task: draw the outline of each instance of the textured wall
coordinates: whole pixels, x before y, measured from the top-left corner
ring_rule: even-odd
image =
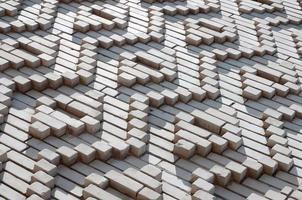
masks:
[[[19,0],[0,0],[0,199],[60,199],[64,200],[85,199],[102,199],[106,200],[125,199],[203,199],[226,199],[230,200],[247,199],[302,199],[302,144],[302,95],[301,91],[302,71],[302,32],[301,28],[302,14],[300,0],[190,0],[186,1],[124,0],[117,1]]]

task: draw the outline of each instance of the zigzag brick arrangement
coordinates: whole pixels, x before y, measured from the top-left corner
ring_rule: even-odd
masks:
[[[0,0],[0,199],[21,200],[57,199],[68,200],[84,199],[95,200],[125,200],[129,199],[148,200],[198,199],[255,200],[285,200],[302,199],[302,95],[301,91],[302,75],[302,0],[189,0],[185,1],[145,0]]]

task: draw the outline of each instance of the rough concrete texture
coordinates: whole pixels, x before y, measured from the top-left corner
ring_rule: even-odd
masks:
[[[70,200],[83,199],[98,200],[154,199],[158,200],[187,199],[225,199],[229,200],[252,199],[302,199],[302,102],[301,84],[302,80],[302,2],[298,0],[195,0],[178,1],[168,0],[0,0],[0,199],[21,200],[55,199]]]

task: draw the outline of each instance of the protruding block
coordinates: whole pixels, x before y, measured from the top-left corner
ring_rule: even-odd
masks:
[[[106,189],[108,185],[109,182],[108,179],[102,176],[95,173],[91,173],[91,174],[85,177],[85,186],[90,186],[88,185],[93,184],[103,189]]]
[[[111,142],[110,144],[112,147],[112,153],[113,157],[118,158],[116,159],[121,159],[125,158],[128,154],[130,147],[130,145],[126,143],[122,142]]]
[[[161,183],[161,182],[138,170],[133,168],[127,168],[123,173],[129,177],[139,182],[155,191],[160,193],[162,192]]]
[[[85,163],[88,163],[94,160],[95,158],[96,150],[85,144],[80,144],[74,148],[78,153],[80,160]]]
[[[276,160],[278,163],[278,165],[279,169],[280,169],[287,172],[288,171],[290,170],[293,165],[293,159],[290,158],[286,156],[279,153],[276,153],[273,157],[272,159]]]
[[[117,197],[117,196],[112,195],[111,193],[104,190],[99,187],[95,186],[97,185],[89,184],[83,191],[83,197],[88,200],[90,197],[94,197],[100,200],[100,199],[117,200],[122,200],[122,199]]]
[[[52,176],[55,176],[57,172],[57,167],[51,163],[44,159],[42,159],[40,160],[35,163],[34,170],[36,172],[41,170],[42,171],[43,171]]]
[[[78,77],[80,76],[74,73],[68,72],[66,72],[62,74],[64,84],[68,86],[72,87],[76,86],[79,82],[80,78]]]
[[[20,92],[24,92],[22,93],[26,92],[31,89],[31,81],[28,79],[24,77],[20,76],[17,76],[13,78],[14,83],[15,81],[16,89],[19,90]]]
[[[146,150],[146,144],[143,142],[137,139],[137,138],[132,137],[130,138],[126,141],[130,146],[130,152],[134,155],[138,157],[142,155]]]
[[[29,132],[32,136],[36,138],[43,139],[49,136],[50,134],[50,127],[38,121],[36,121],[30,125],[29,128]]]
[[[125,72],[124,72],[118,75],[118,81],[119,83],[128,87],[130,87],[134,84],[136,83],[136,77],[132,75]]]
[[[46,186],[50,188],[53,188],[55,183],[54,177],[53,177],[42,171],[38,171],[34,174],[33,175],[31,179],[32,182],[38,181],[45,185]]]
[[[193,182],[192,185],[192,193],[194,193],[201,189],[202,190],[203,190],[209,193],[214,194],[215,186],[213,184],[206,181],[200,178],[199,178]]]
[[[67,126],[66,124],[61,121],[58,120],[50,116],[45,114],[46,113],[39,112],[32,116],[32,122],[39,121],[49,126],[51,130],[51,133],[57,136],[60,136],[64,134],[66,130]]]
[[[61,156],[61,159],[62,163],[66,165],[70,165],[76,162],[77,160],[78,155],[77,151],[74,150],[68,147],[64,146],[61,147],[57,149],[57,153]]]
[[[118,190],[123,193],[128,195],[131,197],[135,198],[140,190],[143,188],[143,185],[124,175],[113,170],[111,170],[105,174],[105,178],[106,176],[109,180],[110,186]]]
[[[29,80],[31,80],[33,88],[36,90],[41,91],[47,88],[48,84],[48,82],[47,78],[46,78],[43,76],[36,74],[32,74],[34,75],[29,76]]]
[[[162,199],[161,194],[156,192],[153,190],[150,189],[146,187],[144,188],[140,191],[139,192],[137,198],[139,200],[151,200],[149,199],[156,200],[160,200]]]
[[[93,118],[87,115],[83,117],[80,120],[85,123],[85,127],[87,132],[90,133],[95,133],[100,130],[101,126],[100,121]]]
[[[230,132],[226,132],[223,136],[223,138],[227,140],[228,142],[228,147],[234,150],[238,149],[241,146],[242,142],[242,141],[241,137],[238,136]]]
[[[260,98],[262,93],[261,90],[259,90],[255,88],[248,86],[243,90],[243,97],[248,98],[246,99],[256,100]]]
[[[32,183],[28,188],[27,191],[27,195],[29,196],[33,194],[37,194],[39,196],[44,199],[49,199],[51,196],[51,192],[50,188],[47,187],[41,183],[37,182]]]
[[[278,163],[274,160],[267,156],[263,156],[262,158],[258,159],[258,162],[262,164],[263,164],[263,168],[264,172],[270,175],[275,174],[273,173],[277,170],[278,166]]]
[[[51,163],[55,165],[58,165],[60,162],[60,155],[55,152],[52,151],[48,149],[45,149],[41,150],[38,154],[38,159],[41,160],[39,159],[44,159]]]
[[[231,179],[231,172],[228,170],[218,165],[214,165],[210,170],[210,172],[212,172],[215,176],[215,183],[220,185],[222,186],[226,186],[224,185],[228,184]]]
[[[96,149],[96,154],[97,158],[101,159],[102,160],[106,160],[110,158],[112,154],[112,147],[108,144],[102,141],[97,141],[93,143],[92,146],[93,147]]]
[[[189,158],[193,155],[194,155],[196,148],[195,144],[192,143],[188,141],[181,139],[180,140],[179,139],[175,145],[174,144],[174,148],[173,152],[179,156],[183,158]]]
[[[227,140],[225,140],[225,139],[213,134],[213,136],[212,134],[208,140],[212,142],[212,151],[216,153],[220,154],[226,149],[228,144]]]
[[[55,109],[56,107],[56,101],[55,101],[49,97],[45,96],[43,96],[39,97],[36,101],[36,105],[37,107],[41,105],[45,105],[51,108]]]

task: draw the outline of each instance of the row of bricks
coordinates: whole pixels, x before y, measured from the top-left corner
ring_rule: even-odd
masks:
[[[179,2],[179,4],[180,5],[176,6],[172,3],[168,3],[168,2],[164,5],[157,3],[153,3],[157,1],[149,0],[147,0],[143,2],[146,2],[152,4],[152,8],[155,10],[163,12],[168,15],[177,15],[175,14],[187,15],[193,13],[191,14],[206,13],[211,11],[215,12],[218,11],[218,7],[217,4],[211,3],[207,4],[196,2],[190,1],[187,3]]]
[[[289,170],[292,165],[292,161],[290,162],[289,162],[288,166],[283,169],[288,170]],[[277,155],[275,158],[277,159]],[[197,139],[193,140],[196,141],[196,140]],[[282,156],[281,155],[281,157],[282,157]],[[284,157],[283,156],[283,158],[284,158]],[[279,159],[278,158],[278,160],[279,160]],[[273,168],[273,170],[274,170],[274,169]]]
[[[46,29],[50,27],[50,24],[52,22],[47,20],[52,20],[52,18],[51,17],[47,17],[50,15],[43,16],[43,13],[41,16],[45,17],[44,18],[40,18],[37,20],[40,24],[40,27],[44,29]],[[42,8],[42,13],[43,11],[46,12],[48,14],[53,15],[52,9],[56,9],[56,6],[52,6],[49,4],[45,4],[46,8],[43,10]],[[106,9],[101,9],[103,10],[102,13],[103,14],[108,17],[108,14],[111,18],[112,11],[110,13],[110,8],[105,8]],[[26,9],[24,9],[29,11],[28,14],[26,15],[27,17],[32,15],[32,18],[35,19],[34,15],[32,14],[36,14],[35,10],[32,10],[28,8]],[[32,29],[34,29],[38,27],[34,24],[35,22],[33,21],[32,20],[30,25],[35,25],[35,28],[32,27]],[[25,23],[28,22],[29,19],[25,18],[25,20],[23,19]],[[25,11],[22,11],[21,14],[26,14]],[[20,29],[20,26],[16,28],[17,30]],[[119,23],[119,20],[115,21],[118,23]],[[109,22],[108,19],[107,21]],[[112,10],[112,6],[111,8]],[[30,14],[29,12],[31,12]],[[106,20],[105,18],[104,20]]]
[[[75,80],[78,79],[77,75],[78,77],[79,75],[79,81],[80,79],[81,83],[87,84],[91,83],[93,79],[93,75],[91,72],[87,71],[85,65],[82,65],[89,62],[88,59],[86,62],[85,56],[79,59],[84,63],[82,64],[80,64],[79,67],[75,67],[75,69],[79,69],[76,73],[78,74],[73,75],[70,73],[66,73],[67,77],[69,75],[71,79],[71,76],[75,76],[74,78]],[[23,51],[17,50],[17,49],[11,52],[14,53],[14,52],[19,55],[17,56],[22,56],[24,53],[25,63],[26,64],[27,62],[28,66],[32,66],[32,67],[40,65],[40,59],[29,54]],[[2,66],[4,69],[8,67],[9,66],[9,62],[3,60],[3,66]],[[19,66],[20,62],[22,65],[23,61],[22,63],[21,59],[19,63],[16,63],[18,59],[16,60],[10,56],[6,58],[13,59],[14,59],[15,64]],[[65,65],[67,61],[62,60],[60,63],[58,59],[57,61],[60,65],[61,64]],[[46,64],[47,67],[50,64],[54,63],[54,59],[53,61],[49,60],[45,61],[49,63]],[[47,58],[46,54],[41,54],[42,60],[44,56],[47,60]],[[28,59],[33,58],[30,60]],[[6,54],[3,55],[6,56]],[[73,83],[76,84],[76,83],[77,82]]]
[[[274,137],[274,135],[270,137],[269,140],[269,144],[272,144],[272,145],[277,143],[281,144],[283,144],[278,141],[279,139],[278,138],[274,139],[272,139],[276,137],[277,136]],[[233,145],[237,146],[238,149],[238,143],[240,146],[240,142],[234,144]],[[227,145],[224,145],[221,147],[223,152],[224,149],[223,146],[225,147]],[[273,143],[272,143],[273,141],[277,141]],[[236,142],[236,138],[234,138],[235,140]],[[217,147],[218,149],[218,146]]]
[[[6,15],[11,16],[15,16],[20,8],[20,4],[17,2],[13,1],[9,1],[5,3],[1,3],[0,8],[1,6],[0,13],[2,14],[0,14],[1,16]]]
[[[259,12],[257,13],[267,12],[271,13],[275,11],[276,10],[281,10],[283,8],[282,4],[278,4],[276,3],[271,5],[263,4],[259,3],[259,4],[252,1],[248,1],[246,2],[240,2],[239,9],[239,11],[244,13]]]
[[[73,87],[79,84],[80,82],[88,84],[91,80],[92,74],[84,70],[79,70],[77,73],[67,72],[66,71],[63,75],[52,73],[51,72],[44,75],[40,73],[36,73],[32,74],[33,70],[25,68],[26,72],[22,70],[18,71],[10,69],[4,72],[9,76],[13,76],[12,81],[7,81],[6,86],[14,90],[16,89],[21,92],[24,93],[32,89],[40,91],[47,89],[49,87],[55,89],[59,87],[64,84],[65,85]]]
[[[146,134],[140,130],[136,128],[131,128],[125,137],[125,142],[113,136],[110,136],[104,133],[100,136],[103,138],[113,147],[112,153],[115,157],[122,158],[128,155],[128,152],[133,154],[134,155],[138,156],[145,152],[145,145],[142,141],[138,140],[142,138],[146,141]],[[104,125],[102,129],[111,131],[117,129],[117,128],[111,125],[104,122]],[[106,158],[107,158],[111,156],[111,151],[106,151],[106,155],[102,156]],[[35,128],[36,124],[32,124],[30,128],[30,131]],[[97,131],[96,126],[94,126],[91,128],[95,131]],[[47,121],[43,121],[44,123],[49,124],[49,120]],[[42,124],[38,123],[37,126]],[[97,127],[99,128],[100,126],[99,124]],[[57,112],[56,110],[53,114]],[[94,158],[92,154],[92,159]],[[88,116],[83,117],[87,118]],[[86,121],[85,123],[87,123],[87,119]],[[118,143],[121,142],[121,144]],[[118,131],[120,130],[115,130]]]
[[[272,136],[270,140],[270,141],[274,141]]]
[[[197,183],[196,182],[196,184],[197,184]]]
[[[140,179],[138,180],[142,180],[142,181],[146,179],[141,179],[141,176],[139,176],[135,175],[139,172],[137,170],[136,173],[133,174],[133,170],[135,169],[130,170],[130,169],[131,168],[127,169],[124,173],[131,177],[135,176],[134,177],[134,178],[136,177]],[[148,185],[150,186],[148,187],[152,187],[152,182],[149,181],[145,183]],[[28,189],[32,189],[36,191],[37,192],[38,192],[38,188],[40,187],[36,187],[36,189],[33,189],[32,187]],[[91,176],[88,177],[87,176],[88,181],[90,179],[93,177]],[[37,177],[37,176],[41,178],[42,178],[42,177],[35,174],[35,177]],[[198,185],[196,180],[196,184],[195,184],[198,189]],[[103,184],[107,183],[105,181],[105,183],[102,181],[101,180],[103,186]],[[86,179],[84,184],[87,184]],[[69,172],[65,170],[67,174]],[[41,173],[42,172],[38,173],[41,174]],[[94,180],[93,178],[92,181]],[[38,186],[40,185],[35,185]],[[154,189],[157,190],[158,190],[158,189]],[[128,172],[129,170],[129,174]],[[62,171],[61,173],[63,173]],[[44,178],[46,178],[45,176]],[[90,177],[91,177],[91,178],[88,178]],[[41,179],[40,181],[42,181]],[[100,183],[101,184],[100,182],[97,183]],[[95,184],[97,184],[96,182]],[[157,188],[157,186],[155,187]],[[199,181],[200,183],[200,180]]]
[[[274,113],[272,113],[268,115],[274,116],[276,116],[272,114]],[[267,115],[269,113],[267,110]],[[280,114],[279,117],[276,118],[280,118]],[[281,112],[281,107],[280,110]],[[272,105],[274,105],[273,103]],[[277,106],[276,108],[278,108]],[[276,105],[277,105],[277,104],[276,103]]]

